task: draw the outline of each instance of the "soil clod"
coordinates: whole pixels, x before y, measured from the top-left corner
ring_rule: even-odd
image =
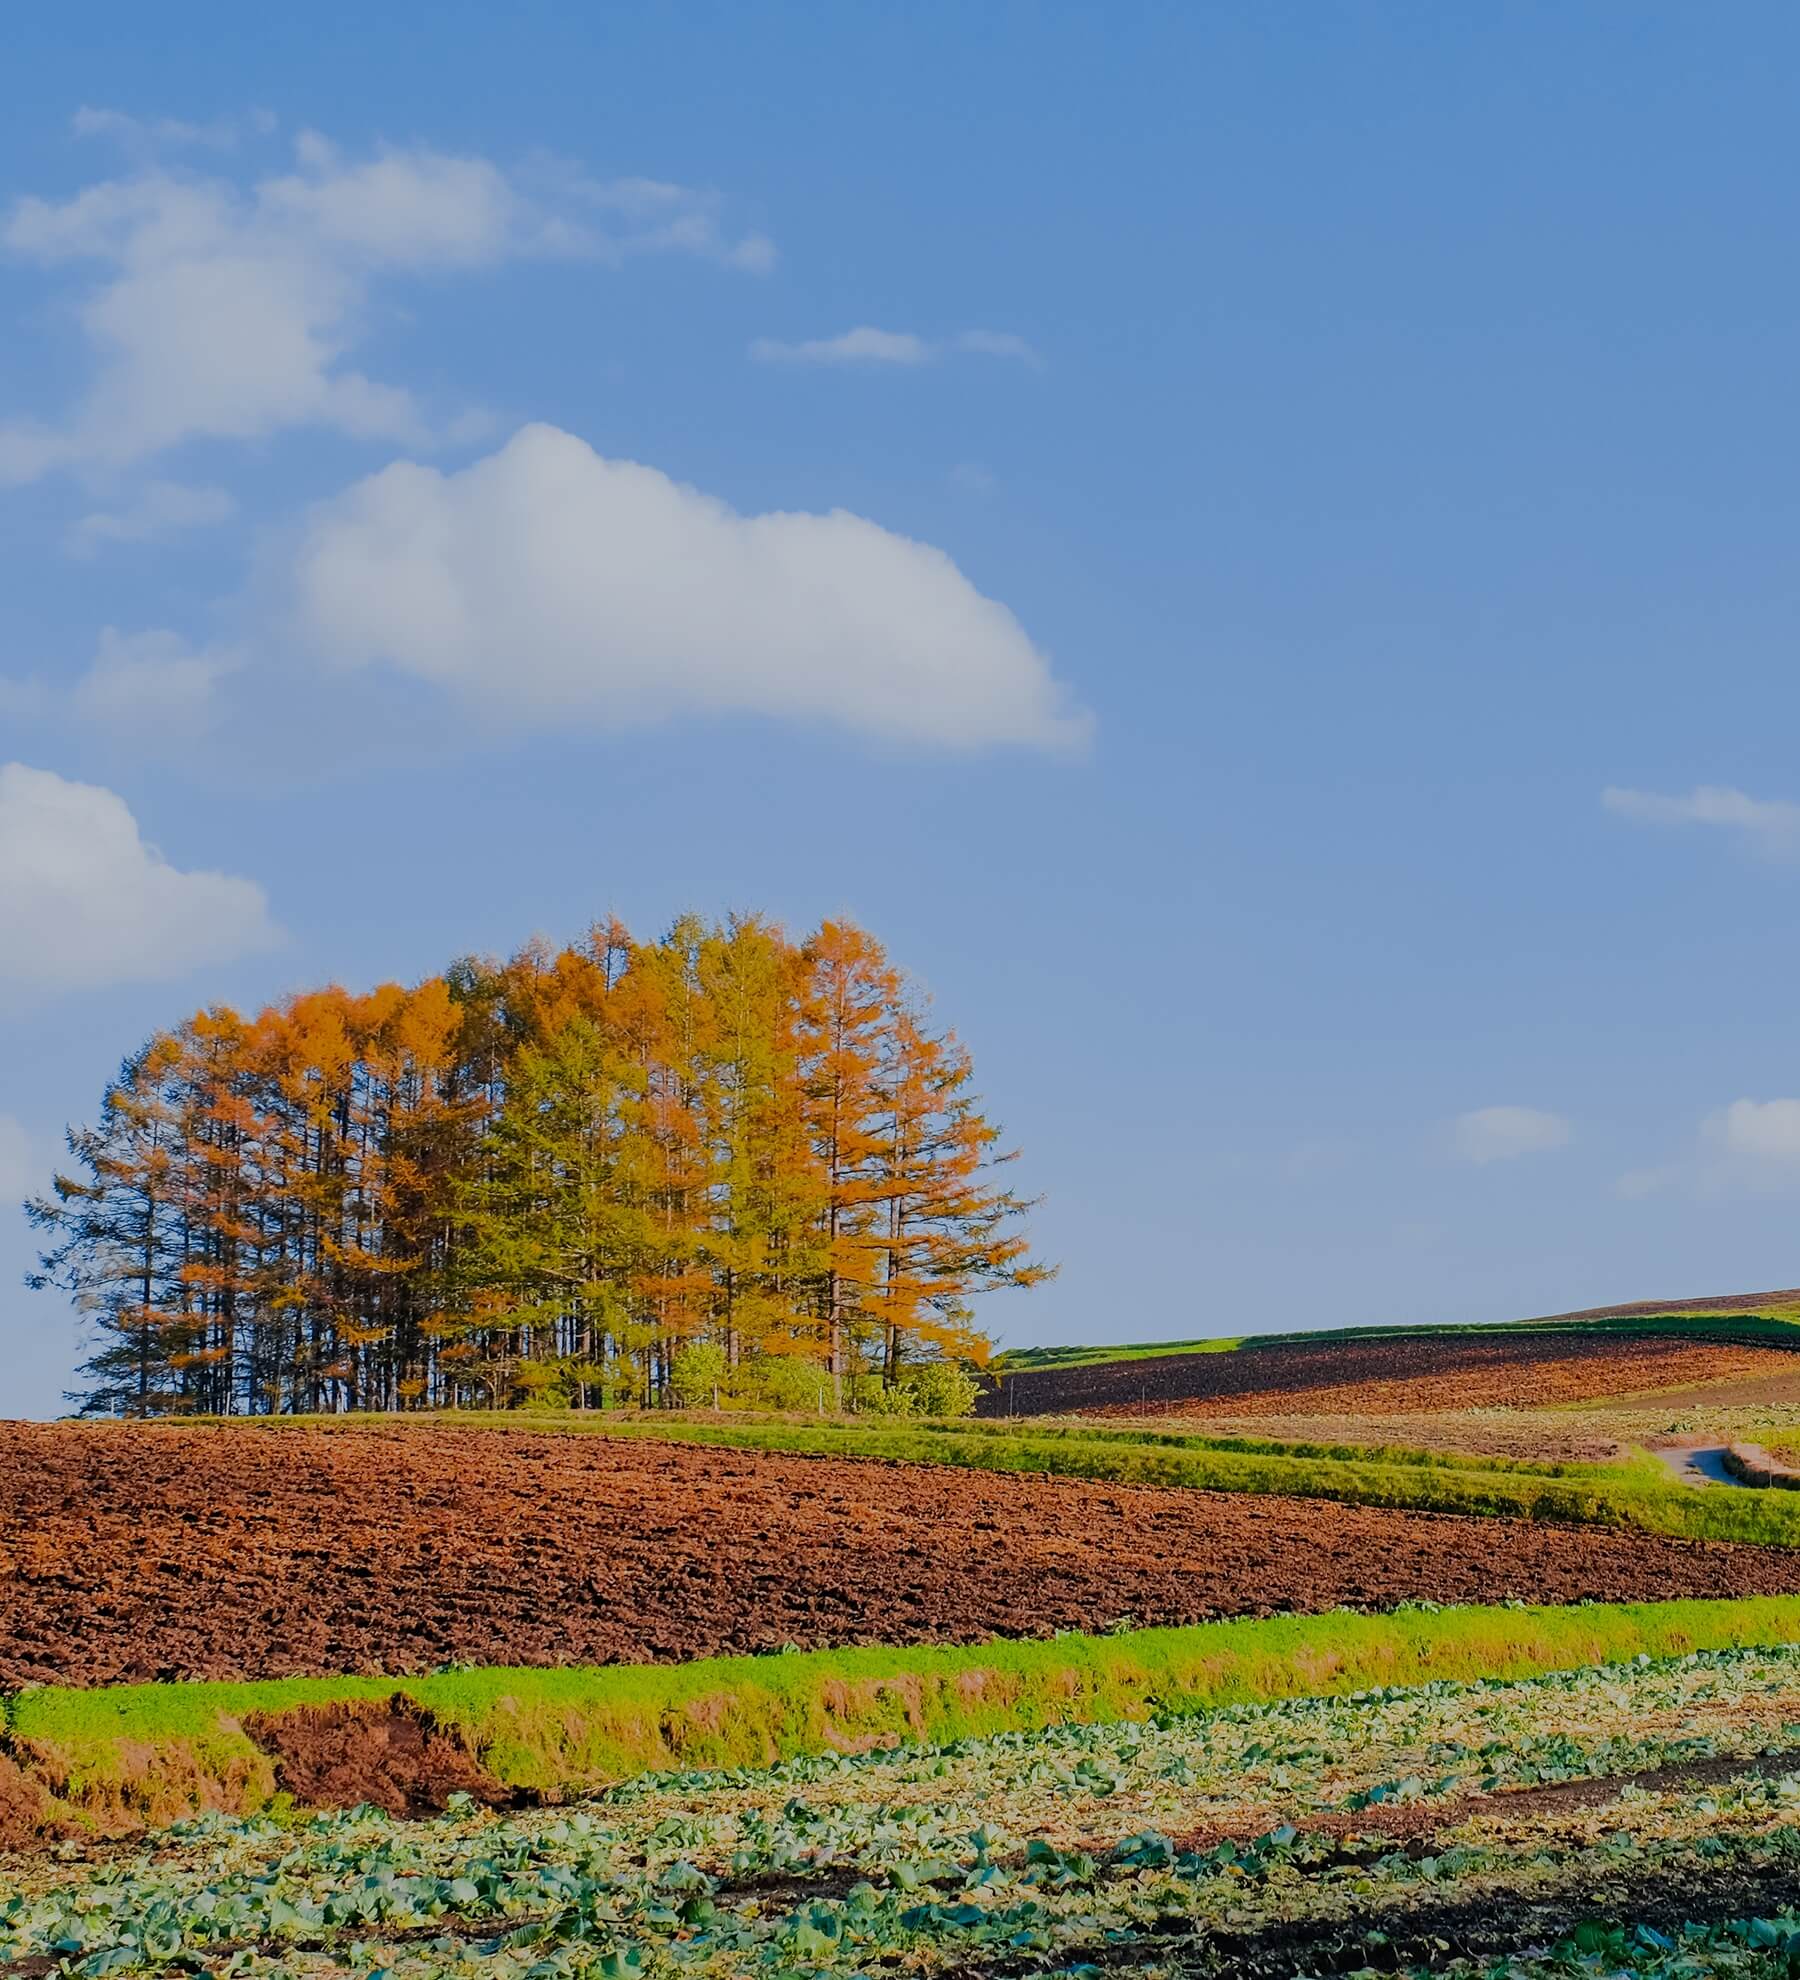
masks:
[[[491,1806],[515,1805],[519,1797],[483,1770],[458,1734],[402,1694],[383,1699],[342,1701],[246,1718],[244,1731],[276,1761],[276,1785],[303,1807],[336,1810],[370,1803],[396,1816],[415,1817],[442,1813],[453,1794],[462,1793]]]

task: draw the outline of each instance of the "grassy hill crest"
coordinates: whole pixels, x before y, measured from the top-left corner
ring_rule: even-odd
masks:
[[[1707,1296],[1669,1301],[1638,1301],[1503,1322],[1483,1323],[1404,1323],[1204,1337],[1184,1340],[1006,1349],[990,1365],[999,1374],[1100,1365],[1112,1362],[1223,1352],[1299,1341],[1314,1346],[1334,1340],[1479,1336],[1541,1330],[1687,1333],[1696,1337],[1767,1341],[1782,1339],[1785,1331],[1800,1326],[1800,1287],[1765,1292]]]

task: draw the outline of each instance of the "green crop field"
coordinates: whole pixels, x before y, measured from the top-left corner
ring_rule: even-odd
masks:
[[[0,1833],[34,1846],[0,1862],[0,1980],[213,1973],[272,1980],[875,1979],[1339,1974],[1734,1976],[1800,1968],[1800,1593],[1745,1600],[1337,1612],[979,1643],[846,1647],[675,1664],[536,1669],[319,1662],[326,1675],[252,1681],[24,1688],[0,1698]],[[679,1458],[657,1444],[1095,1482],[1295,1497],[1800,1549],[1800,1493],[1691,1487],[1635,1444],[1608,1458],[1481,1455],[1378,1438],[1205,1434],[1128,1422],[518,1410],[384,1419],[369,1449],[378,1469],[414,1439],[463,1436],[504,1474],[563,1439],[621,1439],[652,1480]],[[377,1426],[340,1416],[221,1428],[220,1453],[254,1438],[275,1469],[290,1434],[340,1455]],[[1607,1332],[1782,1330],[1778,1316],[1608,1321]],[[409,1740],[449,1754],[469,1791],[450,1796],[405,1769]],[[204,1468],[213,1427],[198,1421],[167,1432]],[[702,1492],[755,1471],[683,1460]],[[415,1818],[344,1805],[369,1792]],[[1375,1559],[1368,1601],[1392,1602]],[[58,1432],[77,1459],[86,1432]]]
[[[1631,1656],[1585,1668],[1275,1700],[1255,1696],[1107,1724],[1059,1724],[740,1768],[643,1774],[574,1805],[495,1814],[464,1800],[435,1820],[399,1821],[372,1810],[191,1821],[136,1852],[18,1859],[0,1909],[0,1969],[79,1976],[204,1971],[250,1976],[644,1976],[924,1976],[1289,1974],[1401,1969],[1442,1973],[1724,1975],[1790,1972],[1800,1943],[1790,1904],[1800,1880],[1800,1647],[1780,1643]],[[1516,1626],[1624,1645],[1659,1642],[1654,1611],[1519,1612]],[[1465,1613],[1363,1620],[1464,1647],[1502,1622]],[[1664,1619],[1659,1648],[1684,1633]]]

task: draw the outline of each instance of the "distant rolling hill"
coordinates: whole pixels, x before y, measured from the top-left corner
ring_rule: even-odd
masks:
[[[1800,1289],[1663,1302],[1640,1301],[1490,1325],[1398,1325],[1226,1337],[1189,1341],[1015,1351],[998,1358],[977,1407],[982,1416],[1113,1415],[1226,1418],[1247,1423],[1300,1413],[1352,1416],[1587,1404],[1736,1379],[1788,1388],[1800,1359]]]
[[[1668,1322],[1668,1330],[1714,1337],[1753,1339],[1779,1338],[1775,1327],[1800,1324],[1800,1287],[1765,1292],[1707,1296],[1667,1301],[1638,1301],[1495,1323],[1405,1323],[1273,1333],[1258,1332],[1170,1341],[1041,1347],[1005,1350],[990,1364],[997,1375],[1176,1356],[1230,1352],[1254,1344],[1258,1349],[1292,1341],[1318,1347],[1328,1342],[1413,1337],[1472,1337],[1534,1329],[1579,1329],[1609,1322]],[[1735,1316],[1767,1324],[1744,1329],[1682,1326],[1681,1322]]]

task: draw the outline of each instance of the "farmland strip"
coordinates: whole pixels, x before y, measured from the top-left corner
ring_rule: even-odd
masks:
[[[1638,1600],[1800,1593],[1800,1552],[1271,1497],[1258,1498],[596,1438],[433,1428],[307,1429],[0,1425],[0,1685],[429,1671],[447,1664],[587,1665],[868,1643],[963,1642],[1135,1622],[1165,1624],[1407,1602]]]

